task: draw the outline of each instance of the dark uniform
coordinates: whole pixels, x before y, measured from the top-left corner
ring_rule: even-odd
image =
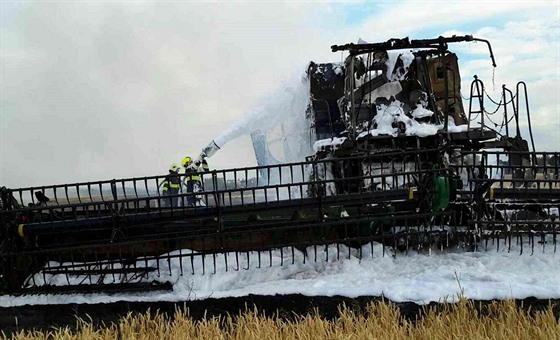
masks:
[[[186,187],[187,193],[194,193],[203,191],[203,184],[201,176],[201,172],[209,171],[209,167],[207,161],[203,159],[194,163],[192,161],[190,157],[186,157],[183,161],[183,165],[185,169],[185,177]],[[190,206],[195,206],[197,199],[196,195],[187,195],[187,201]]]
[[[180,189],[181,183],[180,174],[171,172],[165,177],[163,184],[163,195],[178,195]],[[163,200],[163,207],[178,207],[178,203],[179,197],[175,196],[176,197],[171,197]]]
[[[201,168],[202,172],[209,172],[209,166],[205,158],[203,158],[201,162],[201,164],[199,168],[200,170]],[[201,181],[201,189],[204,190],[204,183],[205,182]]]

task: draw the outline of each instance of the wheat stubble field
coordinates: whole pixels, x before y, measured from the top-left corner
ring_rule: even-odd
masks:
[[[120,303],[103,306],[74,306],[69,310],[45,306],[61,320],[66,315],[65,322],[49,323],[48,317],[41,319],[40,307],[23,306],[12,310],[11,316],[20,315],[19,325],[10,324],[3,332],[3,338],[27,339],[267,339],[560,339],[560,301],[531,299],[513,301],[474,301],[462,299],[458,304],[432,304],[421,306],[412,303],[396,304],[377,298],[363,298],[353,299],[337,297],[328,298],[295,296],[229,298],[207,302],[166,304],[158,303],[148,304]],[[0,325],[6,326],[10,317],[5,314],[10,309],[6,308],[1,311]]]

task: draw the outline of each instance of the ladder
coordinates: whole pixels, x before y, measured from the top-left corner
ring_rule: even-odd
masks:
[[[474,75],[474,79],[472,83],[471,82],[471,87],[469,101],[468,129],[470,130],[471,126],[472,115],[474,114],[478,115],[479,113],[481,116],[481,128],[484,127],[484,99],[483,95],[484,91],[484,85],[482,81],[478,79],[477,75]],[[478,109],[473,108],[473,100],[475,105],[479,104],[478,105]]]

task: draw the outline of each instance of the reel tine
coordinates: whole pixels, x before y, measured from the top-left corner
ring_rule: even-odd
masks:
[[[317,262],[317,245],[315,245],[313,246],[314,250],[314,262]]]
[[[201,240],[202,244],[201,260],[202,268],[202,275],[205,275],[205,265],[206,249],[205,240],[204,236]]]
[[[190,261],[191,260],[192,275],[196,274],[195,273],[194,258],[195,255],[194,250],[193,251],[191,247]]]
[[[228,271],[228,256],[229,252],[225,251],[223,254],[224,255],[225,269],[227,273]]]
[[[234,270],[239,271],[240,267],[239,266],[239,254],[236,250],[235,252],[236,264],[236,269]]]
[[[385,250],[385,243],[386,245],[385,236],[385,229],[383,225],[380,226],[381,231],[381,235],[382,251],[382,256],[385,256],[386,251]]]
[[[545,247],[546,243],[545,234],[542,230],[542,227],[541,229],[541,235],[542,249],[542,253],[545,253]],[[540,223],[541,225],[543,224],[541,223]]]
[[[337,260],[340,260],[340,243],[338,242],[336,243],[337,253]]]
[[[480,233],[484,236],[485,242],[485,251],[488,251],[488,242],[489,238],[487,234],[483,234],[481,229],[479,232]],[[476,235],[475,236],[476,238]]]
[[[511,242],[512,244],[511,239],[511,231],[507,231],[507,237],[508,249],[508,253],[512,252],[511,251]]]
[[[520,255],[523,255],[523,234],[519,234],[522,236],[518,236],[517,241],[518,239],[518,245],[520,245]]]
[[[396,251],[398,248],[398,240],[396,236],[393,237],[394,241],[394,246],[392,251],[393,253],[393,257],[396,257]],[[396,235],[397,230],[396,230],[397,228],[395,219],[393,219],[391,226],[391,227],[393,230],[393,235]]]
[[[182,249],[179,249],[179,264],[180,272],[180,276],[182,276],[184,275],[183,266],[183,256]]]
[[[554,230],[553,235],[553,241],[554,249],[554,253],[556,253],[557,249],[557,234]]]
[[[216,274],[216,253],[211,254],[213,255],[213,274]]]
[[[63,270],[63,262],[62,257],[59,257],[59,262],[60,270]],[[66,281],[67,279],[67,284],[70,285],[70,282],[67,272],[65,274]]]
[[[362,260],[363,256],[362,247],[359,247],[358,252],[359,256],[358,254],[358,259],[361,260]]]
[[[409,245],[410,234],[409,230],[408,219],[406,218],[404,218],[405,230],[406,239],[405,244],[406,249],[405,250],[405,254],[408,255]],[[419,227],[420,229],[420,226]]]
[[[172,272],[171,259],[171,254],[169,253],[167,253],[167,262],[169,274],[169,276],[172,276]]]
[[[531,235],[530,238],[531,242],[530,240],[531,244],[531,257],[534,253],[534,233],[531,232],[530,235]]]
[[[204,252],[199,256],[201,257],[202,265],[202,275],[205,275],[205,260],[206,254]]]
[[[292,265],[296,264],[295,263],[295,252],[293,244],[291,247],[292,259]]]

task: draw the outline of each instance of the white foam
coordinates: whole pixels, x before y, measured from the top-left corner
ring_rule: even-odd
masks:
[[[506,245],[502,244],[499,249],[494,245],[488,251],[472,252],[417,253],[411,250],[408,255],[399,252],[393,258],[390,248],[385,248],[380,244],[364,245],[361,250],[342,246],[338,255],[335,246],[318,247],[318,261],[314,262],[313,247],[308,248],[309,257],[303,262],[303,253],[295,249],[293,257],[291,249],[273,250],[271,267],[268,252],[261,253],[259,266],[259,253],[240,254],[238,269],[234,253],[229,253],[226,272],[225,255],[217,254],[216,273],[213,274],[212,255],[207,255],[205,261],[206,274],[202,275],[202,257],[195,257],[194,264],[195,275],[191,274],[191,262],[189,258],[183,259],[182,264],[176,259],[171,259],[169,264],[173,275],[169,275],[167,259],[160,261],[160,276],[153,272],[150,278],[163,282],[168,281],[173,284],[173,291],[102,295],[94,294],[13,296],[0,296],[0,305],[5,307],[32,304],[85,303],[107,303],[121,300],[132,301],[180,301],[196,299],[244,296],[250,294],[268,295],[281,294],[302,294],[310,296],[383,296],[396,302],[411,301],[422,304],[434,301],[453,301],[461,292],[467,298],[479,300],[534,297],[541,298],[560,298],[560,254],[552,252],[552,244],[545,253],[538,247],[531,256],[529,244],[524,244],[525,250],[521,256],[518,245],[513,245],[510,253]],[[184,274],[180,277],[181,265]]]
[[[345,137],[333,137],[335,138],[330,138],[319,140],[314,143],[313,148],[315,152],[319,151],[323,151],[328,149],[335,150],[342,144],[343,144],[346,139]]]
[[[388,57],[386,62],[387,68],[387,76],[388,80],[393,81],[403,80],[408,72],[410,66],[415,57],[411,51],[393,50],[387,51]],[[402,67],[395,71],[395,67],[398,59],[402,59],[403,63]]]
[[[248,135],[257,130],[264,132],[271,130],[283,123],[289,121],[293,122],[293,125],[300,127],[303,132],[296,135],[291,134],[292,138],[298,139],[293,143],[309,144],[306,127],[308,124],[305,120],[305,114],[309,100],[309,82],[306,76],[298,75],[286,80],[281,87],[269,95],[261,99],[259,104],[215,138],[214,141],[220,149],[230,141],[244,135]],[[303,160],[304,155],[296,155],[296,159],[288,160],[291,161]],[[306,142],[301,140],[306,138]]]
[[[421,106],[417,106],[412,112],[412,117],[415,118],[420,118],[431,117],[434,113],[433,111],[426,109]]]

